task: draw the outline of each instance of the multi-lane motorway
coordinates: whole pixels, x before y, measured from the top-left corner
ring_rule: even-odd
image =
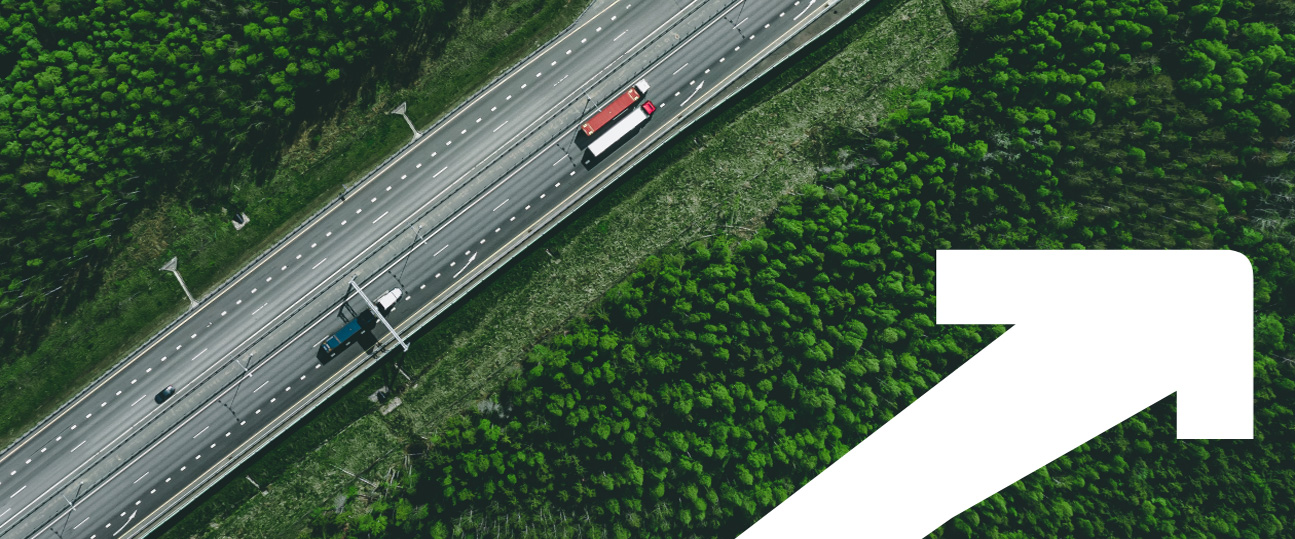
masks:
[[[395,342],[381,324],[330,360],[317,352],[320,342],[343,325],[341,304],[365,308],[348,284],[353,277],[371,299],[397,286],[406,292],[387,319],[398,332],[407,335],[445,307],[446,301],[533,241],[541,230],[606,181],[606,174],[660,139],[687,112],[740,75],[835,2],[800,0],[656,0],[600,2],[573,27],[421,136],[405,150],[271,250],[86,391],[0,455],[0,537],[108,538],[140,536],[229,470],[238,461],[339,386],[339,382]],[[642,78],[652,85],[645,97],[659,107],[646,125],[603,159],[593,161],[576,143],[577,126],[600,105]],[[176,394],[159,405],[154,396],[170,384]]]

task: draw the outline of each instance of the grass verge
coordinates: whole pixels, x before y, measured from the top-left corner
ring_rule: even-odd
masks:
[[[678,139],[485,284],[416,340],[410,352],[378,367],[231,478],[163,537],[291,537],[306,533],[305,519],[314,508],[338,506],[358,484],[357,496],[370,488],[350,474],[378,483],[405,468],[406,456],[425,451],[424,441],[446,418],[482,403],[532,346],[579,315],[648,255],[710,235],[756,229],[783,198],[829,169],[852,166],[853,156],[823,153],[841,137],[863,137],[896,103],[943,71],[958,53],[957,37],[938,0],[876,0],[868,11],[708,120]],[[383,385],[402,386],[402,405],[389,415],[379,415],[366,396]],[[957,9],[972,12],[979,5],[972,0],[961,0]],[[243,474],[267,488],[269,494],[261,496]],[[414,377],[406,384],[395,364]]]
[[[566,27],[587,4],[574,0],[500,0],[493,2],[468,2],[478,11],[464,10],[452,25],[454,37],[443,44],[441,56],[424,61],[412,83],[402,88],[383,86],[362,93],[328,122],[312,126],[285,150],[279,168],[263,181],[250,171],[230,180],[251,221],[243,230],[235,232],[223,211],[204,211],[172,198],[141,214],[125,238],[127,245],[104,272],[104,284],[94,298],[69,316],[55,321],[48,335],[37,349],[0,367],[0,388],[7,398],[0,402],[0,446],[9,444],[185,311],[188,302],[171,276],[156,270],[172,256],[178,256],[186,284],[198,296],[220,284],[335,196],[343,184],[355,181],[410,140],[408,128],[400,119],[384,114],[401,101],[409,101],[409,116],[424,125],[450,111],[458,103]]]

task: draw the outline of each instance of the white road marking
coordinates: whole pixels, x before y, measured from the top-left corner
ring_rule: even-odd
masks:
[[[475,123],[480,123],[482,120],[482,118],[478,118]]]
[[[493,112],[497,110],[497,107],[492,107],[491,110],[491,112]]]
[[[266,282],[270,282],[272,279],[272,277],[267,277]],[[196,338],[196,333],[195,336]]]
[[[619,39],[619,37],[623,37],[624,34],[629,30],[625,30],[615,38],[612,40],[615,41]]]
[[[255,390],[253,390],[253,394],[254,393],[258,391],[266,385],[269,381],[268,380],[262,384]],[[259,409],[257,412],[259,413]]]
[[[258,290],[258,288],[253,288],[250,293],[253,294],[255,294]]]
[[[704,81],[702,81],[702,83],[698,85],[697,86],[693,93],[687,99],[686,98],[682,104],[681,102],[681,107],[687,103],[691,98],[695,96],[697,92],[701,90],[704,85]]]
[[[438,255],[447,248],[448,248],[448,245],[447,245],[435,253],[434,252],[434,256]]]
[[[136,484],[137,483],[149,474],[151,472],[145,472],[145,473],[133,482],[132,484]]]
[[[312,243],[311,246],[312,249],[316,247],[317,245],[317,243]]]
[[[506,97],[506,101],[509,100],[511,100],[512,96],[510,95]]]
[[[209,426],[207,426],[198,433],[193,436],[192,438],[195,439],[204,432],[209,429]]]
[[[749,20],[749,16],[748,18],[744,18],[743,20],[736,24],[734,26],[735,29],[739,27],[742,24]]]
[[[541,199],[545,198],[546,194],[541,194],[540,197]]]
[[[386,191],[390,191],[392,188],[391,186],[387,186],[386,189]]]
[[[362,212],[362,208],[358,208],[355,213],[358,214]]]
[[[73,527],[74,531],[75,529],[79,528],[80,525],[82,525],[89,520],[89,517],[87,517],[75,526]]]
[[[689,65],[689,63],[686,63],[681,66],[676,71],[672,73],[672,76],[676,75],[683,69]]]
[[[383,214],[376,219],[374,220],[372,224],[376,224],[380,219],[386,216],[389,212],[384,212],[384,214]]]
[[[82,442],[72,449],[70,452],[73,452],[80,447],[86,443],[86,441],[82,441]]]
[[[448,167],[443,167],[442,169],[433,175],[433,178],[436,178],[441,173],[445,171]]]
[[[806,7],[802,12],[794,17],[793,16],[793,20],[796,20],[811,8],[816,0],[810,0],[809,4]],[[797,5],[800,3],[798,2],[795,4]]]
[[[135,401],[133,402],[131,406],[133,407],[134,406],[144,398],[148,395],[144,395],[140,397]]]
[[[372,203],[376,202],[377,198],[376,197],[372,197],[374,198],[371,198],[371,203]]]
[[[496,132],[501,128],[509,122],[506,120],[494,129],[491,133]]]
[[[497,233],[502,229],[500,228],[496,228],[495,231],[495,233]]]
[[[566,50],[566,54],[569,55],[573,52],[570,48],[567,52]]]
[[[465,129],[461,131],[461,135],[463,135],[467,133],[467,130]]]
[[[422,164],[423,163],[418,163],[417,165],[416,163],[416,168],[421,168]]]
[[[318,262],[312,267],[312,270],[315,269],[325,261],[327,260],[327,258],[323,258],[325,259],[322,259]]]
[[[506,199],[506,200],[502,202],[492,210],[492,212],[497,210],[510,200],[511,199]]]
[[[192,358],[191,361],[195,360],[202,355],[209,349],[205,348],[204,349]]]
[[[21,492],[26,488],[27,488],[27,484],[20,488],[20,489],[10,496],[10,500],[11,499]]]
[[[266,306],[269,304],[267,303],[264,304],[253,312],[253,316],[254,315],[256,314]]]

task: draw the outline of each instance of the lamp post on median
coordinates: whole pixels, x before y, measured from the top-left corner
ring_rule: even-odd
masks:
[[[407,102],[402,102],[401,104],[387,114],[398,114],[405,120],[413,132],[413,139],[416,140],[423,134],[419,132],[406,114]]]
[[[187,289],[178,270],[178,257],[174,257],[162,267],[158,270],[163,271],[170,271],[175,275],[186,295],[191,303],[191,308],[197,307],[198,303]]]

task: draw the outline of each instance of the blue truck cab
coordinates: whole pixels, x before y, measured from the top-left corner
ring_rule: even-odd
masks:
[[[345,343],[366,328],[373,326],[376,321],[376,316],[366,308],[335,333],[323,341],[320,346],[320,350],[331,357],[336,355],[338,349],[342,347]]]

